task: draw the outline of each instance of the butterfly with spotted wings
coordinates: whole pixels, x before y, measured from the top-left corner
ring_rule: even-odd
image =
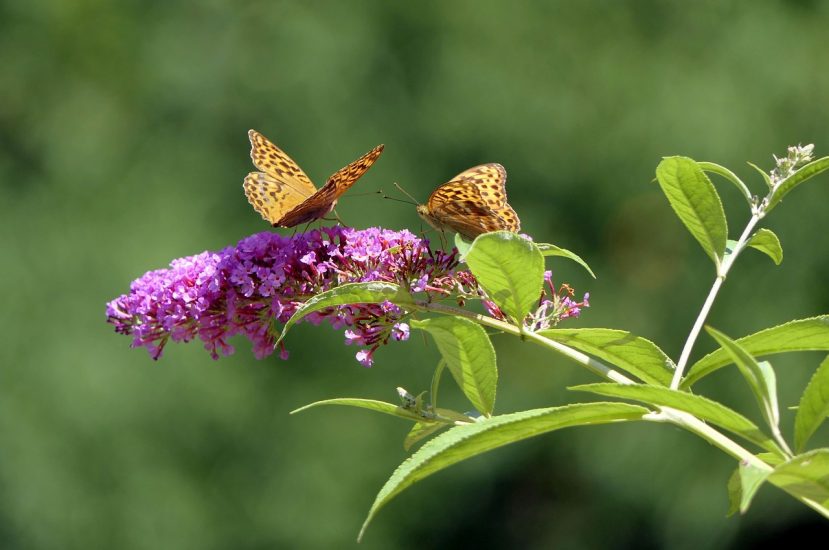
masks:
[[[285,153],[260,133],[252,129],[248,132],[251,145],[251,157],[254,165],[262,171],[249,173],[244,179],[243,188],[248,201],[261,216],[275,227],[291,227],[323,218],[333,210],[340,196],[354,184],[373,164],[383,151],[384,145],[379,145],[358,159],[331,175],[321,188],[317,189],[300,167]]]

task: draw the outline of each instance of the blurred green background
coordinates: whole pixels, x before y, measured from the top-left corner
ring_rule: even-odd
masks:
[[[592,307],[573,326],[624,327],[652,340],[676,357],[714,275],[708,260],[675,218],[651,178],[661,156],[681,154],[730,166],[762,193],[762,184],[744,160],[766,167],[791,144],[815,142],[818,156],[829,154],[828,4],[815,1],[719,2],[349,2],[193,2],[4,0],[0,5],[0,235],[3,262],[0,367],[0,547],[18,548],[349,548],[378,489],[406,454],[400,445],[408,427],[395,419],[355,410],[318,409],[290,418],[287,411],[315,400],[344,395],[393,400],[398,384],[415,393],[427,388],[438,352],[420,337],[382,349],[372,370],[359,366],[339,331],[302,325],[289,336],[290,361],[253,359],[248,342],[236,339],[237,353],[214,363],[198,343],[170,345],[157,363],[105,323],[104,306],[146,270],[164,267],[174,258],[223,247],[268,227],[246,202],[240,181],[251,168],[246,130],[255,127],[284,148],[317,183],[379,142],[387,144],[384,156],[340,203],[339,214],[352,225],[421,229],[414,208],[367,194],[397,182],[423,200],[434,187],[475,163],[500,162],[509,169],[509,198],[532,236],[574,250],[589,261],[600,277],[593,282],[574,263],[551,262],[557,278],[591,294]],[[398,497],[374,522],[361,548],[502,547],[541,548],[749,548],[828,530],[817,515],[773,488],[762,489],[747,517],[727,518],[726,480],[735,464],[710,446],[672,427],[629,425],[564,431],[505,448],[442,472]],[[780,235],[787,257],[778,269],[763,255],[747,253],[729,278],[709,322],[732,336],[829,311],[829,242],[826,238],[826,175],[791,195],[766,223]],[[566,391],[564,386],[596,380],[571,363],[507,338],[496,338],[501,378],[497,410],[504,412],[589,399]],[[776,359],[782,406],[793,405],[822,355],[802,354]],[[698,385],[698,390],[755,415],[755,406],[731,368]],[[748,218],[743,201],[733,188],[719,181],[734,237]],[[466,407],[456,392],[446,391],[447,405]],[[713,348],[702,336],[695,357]],[[788,435],[794,414],[783,416]],[[824,429],[814,443],[829,443]]]

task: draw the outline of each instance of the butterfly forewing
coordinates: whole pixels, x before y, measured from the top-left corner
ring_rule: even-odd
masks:
[[[383,151],[384,146],[381,144],[348,165],[342,168],[333,174],[322,188],[286,214],[280,224],[284,226],[289,227],[324,217],[334,208],[339,197],[353,185],[373,164]]]
[[[251,146],[251,151],[250,155],[254,165],[277,181],[295,189],[297,193],[306,197],[318,191],[311,180],[297,164],[294,160],[260,133],[251,129],[249,135]]]

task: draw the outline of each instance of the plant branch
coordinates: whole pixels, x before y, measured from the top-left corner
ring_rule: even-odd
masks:
[[[756,211],[750,219],[730,254],[726,256],[720,265],[716,278],[689,334],[682,351],[675,370],[670,389],[678,389],[694,345],[703,327],[717,295],[724,282],[729,271],[737,257],[747,245],[752,231],[763,215],[763,211]]]

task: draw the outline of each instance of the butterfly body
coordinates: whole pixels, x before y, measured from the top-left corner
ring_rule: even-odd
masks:
[[[516,232],[520,231],[520,220],[506,199],[506,171],[501,164],[491,163],[470,168],[436,189],[430,196],[426,203],[417,206],[417,213],[432,226],[441,231],[448,230],[455,231],[470,240],[483,233],[501,230]]]
[[[333,210],[339,197],[359,179],[372,165],[383,151],[383,145],[379,145],[358,159],[333,174],[320,189],[316,188],[308,177],[296,163],[285,153],[256,130],[250,130],[251,158],[255,166],[263,171],[249,173],[244,181],[243,186],[248,201],[263,218],[275,227],[291,227],[323,218]]]

